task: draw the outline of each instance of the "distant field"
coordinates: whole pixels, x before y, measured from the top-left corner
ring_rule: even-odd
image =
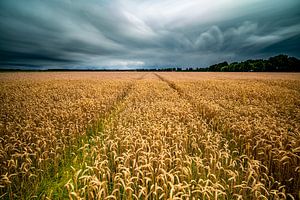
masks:
[[[300,199],[300,73],[267,73],[155,72],[34,72],[32,73],[0,73],[0,199],[138,199]]]

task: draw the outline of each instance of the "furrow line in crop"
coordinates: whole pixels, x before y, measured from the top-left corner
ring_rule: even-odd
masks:
[[[76,177],[76,173],[78,173],[78,169],[86,168],[90,163],[94,161],[96,155],[91,155],[91,150],[95,144],[95,140],[101,140],[104,127],[104,123],[109,120],[113,120],[117,108],[121,105],[124,100],[129,95],[137,81],[143,79],[145,75],[143,75],[127,85],[125,87],[118,95],[115,101],[111,103],[110,107],[107,112],[100,116],[98,120],[89,125],[85,135],[78,139],[78,143],[74,146],[69,147],[66,151],[67,155],[63,162],[64,163],[59,163],[59,168],[57,173],[46,178],[41,184],[38,190],[36,197],[44,199],[56,199],[69,198],[68,191],[66,185],[70,180]]]
[[[208,159],[213,152],[217,152],[217,137],[213,137],[211,133],[205,132],[206,128],[202,121],[198,121],[197,114],[192,110],[191,105],[185,99],[179,98],[179,95],[164,82],[156,80],[142,80],[137,86],[122,105],[118,109],[113,119],[105,123],[104,138],[103,144],[98,141],[98,146],[92,151],[98,155],[92,166],[88,166],[78,171],[79,178],[74,177],[68,184],[69,192],[72,197],[102,199],[109,197],[117,199],[160,199],[185,198],[189,196],[193,197],[197,199],[206,196],[199,191],[209,186],[214,193],[209,196],[214,196],[223,195],[216,181],[209,182],[210,167],[214,163],[209,163]],[[202,149],[196,148],[195,143],[201,143]],[[210,137],[214,139],[208,143],[204,142]],[[207,170],[203,167],[207,164]],[[199,188],[198,192],[195,187]],[[220,192],[220,194],[214,194]]]
[[[198,103],[194,102],[194,98],[191,96],[187,94],[179,87],[176,84],[160,75],[156,73],[154,73],[160,80],[168,84],[170,88],[171,88],[176,91],[179,95],[181,97],[185,99],[193,105],[195,109],[199,112],[205,121],[206,123],[211,125],[212,129],[218,129],[220,125],[221,124],[214,124],[212,121],[212,120],[216,114],[215,110],[204,104],[199,105]]]
[[[263,183],[261,186],[266,192],[263,196],[270,198],[286,198],[286,196],[297,198],[300,184],[299,181],[299,174],[297,171],[298,167],[295,164],[296,168],[292,166],[288,169],[290,174],[285,177],[295,177],[289,180],[285,179],[282,179],[278,173],[264,164],[265,159],[260,157],[256,158],[252,153],[251,146],[248,141],[244,138],[242,130],[238,130],[231,127],[231,124],[226,123],[226,121],[223,121],[222,114],[218,109],[215,109],[209,105],[204,104],[203,102],[199,102],[192,96],[184,91],[184,89],[176,85],[175,83],[156,73],[154,74],[162,81],[168,84],[170,88],[171,88],[177,92],[181,98],[185,99],[192,104],[195,109],[201,115],[203,119],[209,126],[211,131],[220,133],[220,135],[228,142],[224,142],[228,147],[233,158],[235,158],[240,162],[246,161],[245,169],[243,168],[237,169],[242,175],[248,167],[254,181],[254,183],[248,186],[253,187],[255,183]],[[299,163],[299,157],[296,157],[293,162]],[[279,177],[280,179],[274,179],[274,177]],[[251,193],[251,198],[255,198],[254,197]],[[220,104],[220,108],[225,109],[221,106]],[[277,173],[276,176],[272,173]],[[254,174],[256,176],[252,176]]]

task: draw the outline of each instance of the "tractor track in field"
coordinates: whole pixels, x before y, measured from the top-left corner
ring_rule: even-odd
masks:
[[[198,113],[200,113],[203,118],[207,124],[211,124],[210,122],[213,120],[215,115],[217,114],[215,110],[211,109],[211,108],[204,104],[200,104],[195,101],[193,97],[189,95],[176,85],[176,84],[160,75],[156,73],[153,74],[157,77],[158,77],[159,80],[164,82],[172,89],[177,92],[180,97],[184,99],[191,104]],[[217,125],[215,125],[212,128],[214,129],[219,127],[214,127]]]
[[[149,73],[144,73],[139,77],[133,80],[132,79],[132,83],[128,84],[121,93],[117,96],[116,101],[112,102],[112,104],[105,114],[102,117],[100,116],[97,121],[99,121],[103,120],[108,116],[112,114],[116,109],[118,106],[118,105],[122,104],[122,103],[126,97],[130,95],[131,92],[137,83],[139,81],[144,79],[144,77]]]
[[[234,137],[234,131],[227,125],[229,124],[225,124],[217,118],[219,112],[202,103],[197,102],[193,97],[189,95],[176,85],[176,84],[169,80],[156,73],[153,74],[158,77],[161,81],[165,82],[172,90],[176,91],[180,98],[181,98],[190,103],[195,112],[199,114],[203,120],[207,125],[209,130],[213,132],[217,132],[221,134],[223,138],[229,142],[230,142],[230,139]],[[237,146],[238,145],[234,145],[229,148],[232,152],[236,150]]]
[[[122,105],[125,100],[131,93],[136,85],[138,81],[143,80],[148,73],[144,73],[139,77],[131,81],[131,83],[126,83],[123,90],[119,93],[115,100],[116,101],[111,102],[111,105],[103,115],[98,117],[98,119],[90,124],[87,125],[87,129],[86,134],[79,138],[80,142],[76,145],[69,148],[71,149],[65,151],[66,155],[69,152],[75,151],[69,155],[64,156],[67,158],[59,164],[60,168],[57,174],[50,174],[47,178],[47,180],[41,182],[37,197],[40,198],[46,198],[50,195],[52,199],[68,198],[65,186],[70,179],[72,179],[73,175],[75,174],[77,169],[81,168],[82,162],[84,158],[79,156],[83,154],[85,144],[93,145],[92,138],[97,135],[104,131],[104,127],[107,120],[113,120],[114,116],[117,115],[118,106]],[[90,158],[89,161],[92,162],[94,158]],[[50,167],[48,171],[51,171]]]
[[[229,146],[229,150],[231,151],[231,155],[240,156],[246,154],[249,158],[253,160],[257,160],[263,163],[265,161],[258,157],[254,157],[250,158],[251,154],[245,152],[245,148],[249,144],[239,137],[244,134],[242,131],[232,128],[229,123],[223,122],[222,118],[218,118],[219,113],[215,110],[204,104],[196,101],[193,96],[187,94],[184,90],[179,87],[173,82],[156,73],[153,74],[158,77],[161,81],[165,82],[170,88],[177,92],[180,97],[184,99],[192,105],[196,112],[198,112],[211,131],[215,132],[219,132],[226,141],[230,142],[234,138],[237,143],[232,143]],[[273,171],[268,174],[272,177],[271,173],[276,173],[276,171]],[[239,154],[234,153],[238,149]],[[297,193],[293,193],[294,196],[297,197]],[[293,187],[291,183],[288,187]],[[284,87],[279,85],[278,87]],[[220,107],[224,108],[219,104]],[[288,183],[284,183],[284,185]],[[260,167],[263,168],[265,167]]]
[[[215,110],[207,105],[203,103],[201,103],[195,100],[193,96],[189,95],[182,89],[176,85],[176,84],[169,80],[156,73],[154,73],[159,79],[160,80],[164,82],[179,95],[179,97],[185,100],[192,105],[193,108],[195,112],[200,114],[203,120],[208,126],[209,130],[213,132],[219,132],[225,140],[226,139],[229,143],[232,138],[236,136],[236,131],[232,130],[228,124],[222,122],[217,116],[219,115],[218,111]],[[235,151],[237,147],[237,145],[233,145],[230,149],[231,151]],[[239,131],[237,134],[241,134]]]

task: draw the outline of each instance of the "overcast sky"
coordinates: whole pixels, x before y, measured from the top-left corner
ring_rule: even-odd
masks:
[[[294,0],[155,0],[44,0],[0,0],[0,67],[5,68],[9,67],[54,68],[118,68],[122,69],[147,67],[152,66],[206,66],[226,60],[230,62],[253,58],[265,58],[281,53],[300,58],[300,0]]]

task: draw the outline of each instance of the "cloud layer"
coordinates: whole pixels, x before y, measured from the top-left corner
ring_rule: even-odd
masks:
[[[60,68],[118,68],[122,69],[161,66],[205,66],[225,60],[236,61],[249,58],[266,57],[279,53],[285,53],[300,57],[300,2],[296,0],[247,0],[243,1],[223,0],[210,1],[206,0],[185,1],[175,0],[94,0],[87,1],[57,0],[48,1],[34,0],[23,1],[12,0],[2,0],[0,4],[0,67],[7,67]]]

